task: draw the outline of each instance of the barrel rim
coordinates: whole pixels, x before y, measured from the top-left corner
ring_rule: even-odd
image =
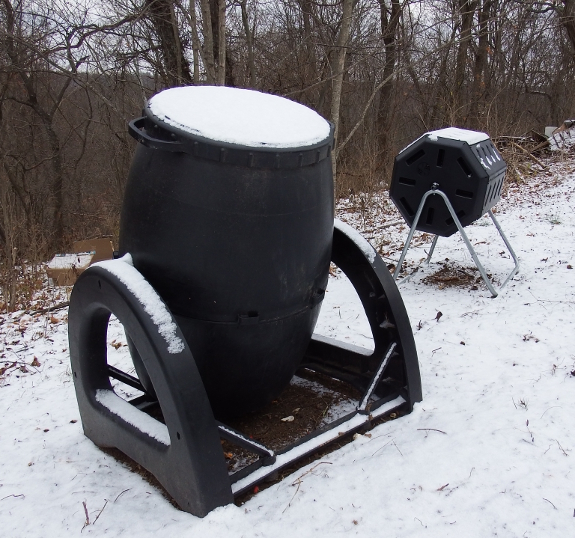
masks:
[[[247,146],[228,142],[218,141],[201,136],[179,128],[164,121],[153,113],[147,105],[143,110],[143,115],[145,119],[144,125],[147,132],[158,136],[159,140],[174,143],[179,143],[178,151],[190,154],[196,157],[223,162],[235,165],[240,165],[257,168],[297,168],[318,163],[331,156],[334,139],[334,125],[329,121],[330,133],[326,138],[317,143],[299,147],[278,148],[274,147]],[[159,147],[155,149],[163,149]]]

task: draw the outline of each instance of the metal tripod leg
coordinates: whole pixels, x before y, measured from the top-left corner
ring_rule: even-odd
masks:
[[[393,279],[396,281],[402,266],[414,234],[426,201],[429,196],[436,193],[437,191],[430,190],[425,193],[420,203],[418,208],[412,225],[405,244],[404,248],[402,252],[397,266],[393,274]],[[436,240],[432,246],[434,248]]]
[[[504,287],[513,277],[517,273],[519,269],[519,261],[515,253],[503,231],[501,227],[491,210],[489,210],[488,213],[499,233],[507,248],[513,259],[515,265],[513,270],[509,274],[503,284],[502,284],[500,289]]]
[[[493,297],[496,297],[500,291],[519,270],[519,261],[510,244],[493,214],[490,209],[488,213],[504,242],[514,261],[514,267],[498,290],[495,289],[477,255],[467,236],[461,223],[446,194],[437,189],[433,189],[426,192],[421,201],[417,211],[405,245],[398,264],[394,273],[393,278],[397,279],[421,215],[425,202],[429,196],[436,194],[442,197],[456,225],[458,230],[464,241],[484,281]],[[427,261],[429,263],[439,236],[436,236],[433,241]]]
[[[426,264],[429,265],[432,256],[436,246],[439,236],[437,235],[436,234],[433,240],[429,251],[428,256],[426,260]]]

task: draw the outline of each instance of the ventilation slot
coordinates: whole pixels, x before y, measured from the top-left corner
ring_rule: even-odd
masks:
[[[491,201],[494,188],[494,185],[492,185],[488,188],[487,197],[486,196],[487,200],[489,202]]]
[[[461,197],[471,199],[474,197],[474,193],[472,192],[459,189],[458,188],[455,192],[456,195]]]
[[[432,225],[434,216],[434,208],[432,207],[431,206],[428,210],[427,214],[426,221],[425,220],[426,225]]]
[[[405,197],[402,197],[400,200],[401,203],[409,216],[413,216],[416,214],[415,213],[410,206]]]
[[[444,162],[445,154],[445,150],[443,149],[439,149],[438,153],[437,162],[437,167],[442,167]]]
[[[456,213],[456,214],[459,220],[461,220],[465,215],[466,214],[464,210],[461,210]],[[450,217],[444,222],[449,226],[450,226],[455,223],[452,217]]]
[[[471,177],[471,171],[468,165],[463,158],[459,157],[457,161],[460,166],[465,173],[468,177]]]
[[[409,165],[413,164],[415,162],[425,155],[425,151],[423,150],[419,150],[419,151],[407,159],[406,160],[406,164]]]
[[[416,180],[410,178],[400,177],[399,182],[401,184],[411,186],[415,186],[416,184]]]

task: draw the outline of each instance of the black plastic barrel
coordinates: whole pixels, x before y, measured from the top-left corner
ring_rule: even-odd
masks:
[[[282,107],[287,100],[251,91],[226,88],[191,87],[170,89],[160,94],[166,103],[167,92],[176,92],[178,106],[189,107],[183,127],[175,117],[155,113],[153,97],[144,110],[144,116],[130,123],[131,134],[139,140],[128,180],[121,217],[119,253],[131,253],[135,266],[160,294],[177,319],[196,362],[216,416],[238,415],[254,410],[275,398],[291,379],[307,347],[315,325],[327,283],[333,232],[333,185],[331,163],[332,130],[326,120],[325,138],[302,146],[256,140],[245,145],[223,135],[223,140],[211,139],[193,125],[193,109],[211,104],[202,101],[208,91],[214,91],[215,100],[233,111],[247,94],[251,103],[261,95],[266,102],[257,121],[261,122],[270,111],[270,96]],[[145,386],[152,391],[144,367],[133,352],[134,363]],[[241,120],[246,110],[237,110]]]

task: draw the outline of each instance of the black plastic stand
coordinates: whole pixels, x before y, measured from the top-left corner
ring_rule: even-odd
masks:
[[[166,310],[177,329],[175,335],[185,343],[180,351],[171,350],[164,334],[133,291],[105,267],[94,266],[85,271],[78,280],[71,297],[69,315],[70,354],[77,397],[85,434],[98,446],[117,448],[151,472],[173,497],[182,509],[202,518],[214,508],[228,503],[266,478],[341,437],[371,426],[372,421],[401,408],[409,412],[422,397],[417,356],[409,320],[395,283],[384,263],[369,243],[350,227],[336,220],[332,259],[348,277],[357,291],[372,329],[375,346],[373,353],[314,335],[300,367],[326,374],[354,385],[363,395],[355,411],[312,433],[277,453],[229,427],[215,420],[193,357],[172,315]],[[147,393],[127,403],[112,391],[110,376],[145,392],[140,380],[108,365],[106,354],[106,332],[111,312],[119,319],[145,367],[156,394]],[[260,459],[229,476],[221,445],[221,437],[252,452]],[[161,409],[165,425],[143,411],[158,404]],[[148,293],[156,294],[149,284],[144,281]],[[118,260],[109,263],[126,263]]]
[[[186,344],[180,353],[169,353],[166,341],[159,332],[157,326],[134,294],[115,276],[103,268],[95,266],[88,269],[79,277],[71,296],[69,312],[69,333],[71,362],[78,402],[85,435],[100,447],[115,447],[150,471],[173,497],[181,508],[198,516],[204,516],[215,507],[227,504],[233,501],[219,435],[206,394],[191,353]],[[120,377],[109,370],[106,355],[106,331],[111,312],[117,317],[136,346],[150,376],[165,420],[165,426],[113,393],[109,376]],[[162,427],[167,431],[161,436]],[[111,263],[125,263],[118,260]],[[183,339],[178,328],[178,336]]]
[[[411,411],[415,402],[421,401],[422,397],[420,374],[413,334],[405,307],[397,287],[385,263],[367,241],[350,227],[336,220],[333,243],[332,260],[346,275],[356,290],[363,306],[371,328],[375,348],[372,354],[356,350],[342,342],[332,341],[314,336],[301,366],[350,383],[362,392],[366,390],[391,344],[395,343],[396,347],[386,368],[386,377],[376,386],[375,393],[383,397],[396,393],[404,397]]]

